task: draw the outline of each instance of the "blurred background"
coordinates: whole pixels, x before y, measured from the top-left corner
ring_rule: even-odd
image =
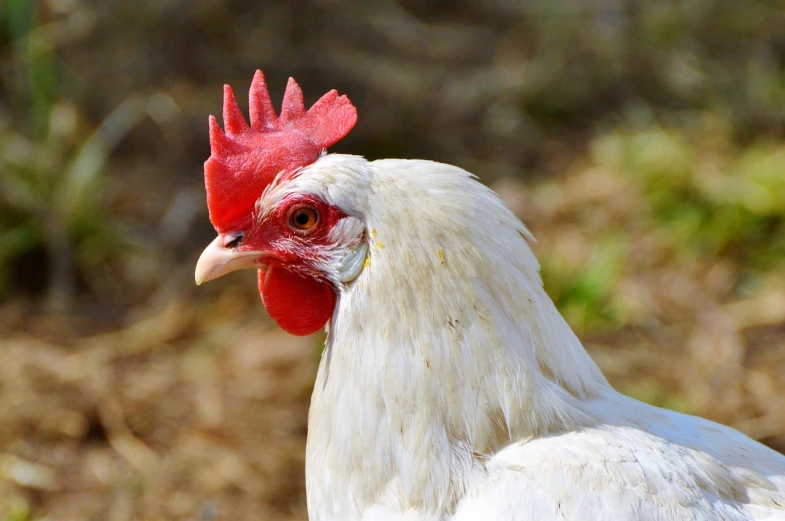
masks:
[[[207,115],[221,113],[221,85],[232,83],[242,106],[254,70],[262,67],[277,105],[289,75],[298,78],[309,104],[333,87],[349,95],[361,114],[355,130],[332,150],[376,157],[428,158],[465,167],[496,190],[533,231],[547,289],[617,389],[643,400],[727,423],[780,451],[785,451],[785,1],[777,0],[651,0],[368,0],[364,2],[263,0],[0,0],[0,521],[53,520],[305,519],[303,467],[308,401],[323,338],[298,339],[282,333],[263,311],[252,272],[237,273],[196,289],[192,271],[200,251],[214,236],[205,208],[201,163],[209,156]]]

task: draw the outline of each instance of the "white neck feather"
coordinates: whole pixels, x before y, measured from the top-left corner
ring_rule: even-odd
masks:
[[[608,384],[542,288],[537,261],[526,242],[528,231],[494,194],[458,168],[426,161],[383,160],[370,163],[355,156],[329,155],[303,171],[296,183],[365,220],[370,244],[369,263],[356,280],[345,287],[339,297],[312,398],[307,453],[308,501],[312,519],[353,519],[372,503],[388,503],[427,512],[447,512],[476,472],[482,472],[484,458],[509,442],[576,427],[589,419],[581,401],[609,389]]]

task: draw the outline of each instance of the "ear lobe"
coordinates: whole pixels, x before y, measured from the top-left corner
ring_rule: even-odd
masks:
[[[332,315],[336,300],[335,294],[330,285],[311,277],[306,277],[292,272],[273,262],[266,272],[259,270],[258,278],[259,288],[262,300],[269,314],[279,325],[283,329],[289,333],[298,336],[305,336],[316,332],[323,328]]]

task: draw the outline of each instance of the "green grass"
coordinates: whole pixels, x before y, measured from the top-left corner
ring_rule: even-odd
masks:
[[[7,0],[4,21],[13,60],[12,81],[7,84],[7,97],[16,102],[16,110],[4,119],[0,114],[0,266],[0,296],[7,294],[17,263],[30,263],[30,257],[42,259],[45,270],[35,276],[46,281],[49,305],[61,309],[69,305],[75,293],[75,281],[79,279],[95,290],[102,285],[95,277],[108,265],[120,262],[131,254],[138,243],[121,220],[106,209],[104,185],[110,154],[117,144],[150,113],[163,114],[161,95],[131,96],[109,113],[97,127],[92,128],[77,105],[63,97],[56,87],[63,82],[58,57],[37,19],[37,3],[24,0]]]
[[[33,519],[31,515],[30,507],[27,501],[18,496],[13,498],[9,505],[7,505],[2,514],[0,521],[29,521]]]
[[[558,255],[545,255],[542,259],[542,277],[549,294],[569,323],[579,331],[601,331],[619,328],[625,321],[624,307],[614,297],[614,290],[625,261],[625,238],[622,232],[614,232],[603,235],[594,246],[586,261],[577,265]]]
[[[601,332],[617,329],[632,320],[618,283],[626,276],[633,278],[637,275],[626,271],[628,256],[634,253],[640,238],[656,237],[658,258],[675,268],[685,264],[708,265],[721,259],[738,267],[739,292],[746,282],[785,273],[785,143],[770,141],[742,145],[731,139],[724,124],[709,124],[699,118],[692,126],[679,128],[653,124],[640,128],[629,125],[601,135],[591,143],[591,167],[609,173],[617,184],[624,187],[623,196],[631,199],[627,216],[608,225],[582,224],[583,239],[591,241],[590,252],[580,259],[564,258],[564,253],[544,251],[541,261],[546,288],[573,327],[584,333]],[[592,204],[611,206],[614,201],[607,200]]]
[[[673,251],[700,257],[731,255],[748,264],[749,268],[758,271],[774,270],[785,255],[785,143],[767,142],[740,146],[712,128],[704,128],[691,134],[687,131],[656,126],[642,131],[616,131],[597,140],[594,146],[594,161],[601,167],[612,169],[636,185],[643,195],[648,216],[670,236]]]

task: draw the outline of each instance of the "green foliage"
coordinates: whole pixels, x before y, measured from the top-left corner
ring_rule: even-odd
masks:
[[[531,3],[513,41],[525,48],[526,61],[526,88],[522,95],[523,106],[532,118],[546,127],[554,123],[584,123],[587,116],[594,121],[607,118],[611,111],[624,110],[636,103],[662,110],[705,110],[721,112],[727,116],[736,131],[744,134],[780,128],[785,122],[785,72],[783,65],[782,29],[785,25],[785,4],[778,1],[749,1],[740,9],[737,0],[660,0],[655,2],[575,3],[536,1]],[[509,52],[514,55],[512,43]]]
[[[545,251],[541,256],[543,277],[547,290],[572,326],[584,333],[609,331],[628,324],[635,314],[629,308],[630,297],[619,284],[623,278],[634,279],[641,274],[627,272],[627,259],[641,243],[653,251],[660,263],[671,263],[674,269],[683,264],[708,265],[722,258],[738,267],[737,292],[742,292],[746,284],[783,274],[785,254],[785,143],[768,141],[743,145],[730,140],[726,125],[712,117],[688,127],[675,128],[654,124],[622,126],[595,139],[591,146],[592,168],[602,169],[619,189],[610,193],[629,200],[620,203],[625,209],[624,221],[613,221],[612,199],[582,203],[600,207],[605,216],[601,224],[583,223],[579,240],[587,242],[571,252]],[[579,207],[575,212],[578,217],[582,211]]]
[[[580,332],[615,329],[624,323],[624,308],[614,298],[614,289],[624,265],[626,256],[624,235],[620,232],[606,234],[594,245],[585,262],[575,264],[563,256],[551,253],[542,256],[541,269],[544,284],[549,294],[569,323]]]
[[[668,388],[666,384],[652,377],[645,377],[638,379],[633,379],[626,382],[619,390],[622,393],[655,406],[674,410],[680,412],[689,414],[695,412],[690,410],[688,398],[673,391],[673,389]]]
[[[648,216],[669,235],[674,253],[702,258],[719,255],[735,257],[754,271],[765,271],[777,268],[785,254],[785,143],[766,142],[743,146],[736,145],[722,133],[723,125],[705,125],[691,134],[686,131],[655,126],[645,130],[618,130],[596,140],[593,149],[595,161],[601,166],[612,169],[636,185],[643,197]]]
[[[102,184],[110,151],[153,108],[160,108],[160,97],[132,96],[111,112],[94,131],[88,129],[77,106],[71,102],[57,99],[58,59],[45,31],[37,25],[34,2],[8,0],[7,5],[7,22],[15,81],[8,84],[8,97],[19,102],[15,114],[0,114],[0,273],[0,296],[7,291],[13,265],[30,255],[43,257],[49,269],[39,275],[48,281],[50,303],[63,308],[72,298],[75,278],[79,276],[90,285],[98,267],[124,257],[134,247],[134,239],[127,229],[105,209]]]
[[[2,510],[2,516],[0,520],[5,521],[28,521],[33,518],[31,516],[30,506],[26,500],[20,496],[16,496],[10,501],[10,505],[6,505],[6,508]]]

